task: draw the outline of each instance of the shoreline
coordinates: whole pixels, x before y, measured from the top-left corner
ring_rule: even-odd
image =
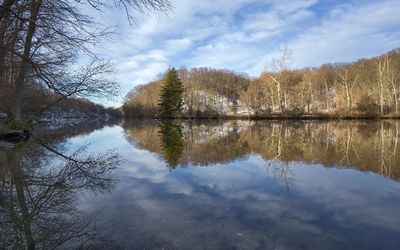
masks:
[[[137,119],[158,120],[256,120],[254,121],[261,120],[271,121],[276,120],[400,120],[400,116],[330,116],[316,115],[294,116],[275,116],[271,115],[271,116],[222,116],[195,117],[170,117],[166,118],[152,117],[126,117],[122,116],[121,119]]]

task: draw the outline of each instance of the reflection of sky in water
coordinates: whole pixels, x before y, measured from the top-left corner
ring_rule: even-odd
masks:
[[[89,150],[96,152],[103,152],[107,149],[116,148],[127,160],[118,172],[119,182],[114,192],[99,196],[84,195],[81,200],[81,207],[86,210],[99,212],[99,225],[103,225],[105,232],[115,236],[118,247],[163,248],[203,249],[207,248],[232,249],[263,249],[267,248],[288,249],[398,249],[400,242],[400,183],[375,174],[349,169],[324,168],[320,165],[311,165],[298,162],[289,164],[287,168],[292,182],[288,191],[281,177],[275,178],[265,161],[256,155],[227,164],[218,164],[207,167],[196,167],[188,166],[170,171],[160,156],[145,150],[138,149],[128,143],[124,138],[122,128],[117,126],[96,131],[85,137],[78,137],[70,140],[71,145],[90,144]]]

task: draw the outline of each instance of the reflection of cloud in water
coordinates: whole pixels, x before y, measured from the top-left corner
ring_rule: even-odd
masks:
[[[159,155],[135,148],[124,141],[119,143],[119,148],[126,158],[126,164],[119,172],[119,184],[115,192],[109,195],[88,200],[85,207],[89,210],[100,209],[104,216],[99,219],[107,222],[106,232],[119,234],[119,247],[125,248],[132,246],[139,248],[179,248],[186,249],[225,248],[265,249],[269,248],[288,249],[306,248],[315,249],[360,249],[377,248],[396,249],[399,243],[398,235],[400,227],[400,186],[398,182],[390,180],[376,174],[349,169],[326,168],[321,165],[297,162],[289,163],[295,179],[295,185],[289,190],[283,189],[281,180],[276,180],[266,168],[266,162],[258,155],[251,155],[247,158],[223,164],[214,164],[206,168],[189,166],[170,171]],[[111,133],[109,137],[114,138],[121,135]]]

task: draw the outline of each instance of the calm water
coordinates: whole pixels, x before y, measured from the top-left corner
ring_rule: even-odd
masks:
[[[98,124],[37,136],[35,141],[12,150],[0,152],[1,172],[0,248],[30,248],[155,249],[400,249],[400,123],[393,121],[372,122],[352,121],[317,122],[260,122],[238,121],[218,122],[214,121],[162,123],[155,121],[125,121],[104,127]]]

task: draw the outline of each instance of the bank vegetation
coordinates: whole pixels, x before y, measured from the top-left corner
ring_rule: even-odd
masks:
[[[245,74],[236,73],[231,71],[208,68],[180,68],[178,72],[184,88],[182,113],[176,117],[191,118],[398,118],[400,114],[399,98],[400,92],[400,49],[396,49],[377,57],[366,59],[361,59],[353,63],[345,63],[325,64],[317,68],[290,69],[290,53],[286,50],[282,51],[281,57],[273,60],[268,70],[257,77],[250,77]],[[125,117],[140,117],[155,118],[158,113],[158,105],[160,98],[160,91],[163,85],[163,78],[144,85],[137,86],[127,94],[121,109]]]

